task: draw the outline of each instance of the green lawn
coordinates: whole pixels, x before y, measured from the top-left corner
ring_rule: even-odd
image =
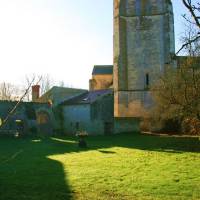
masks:
[[[82,150],[77,147],[77,138],[73,137],[55,137],[42,139],[36,138],[10,138],[0,137],[0,200],[65,200],[69,199],[98,200],[136,200],[134,199],[171,200],[176,199],[187,200],[191,199],[195,200],[200,199],[200,142],[199,138],[179,138],[150,136],[135,134],[125,134],[121,135],[89,137],[87,141],[89,145],[88,149]]]

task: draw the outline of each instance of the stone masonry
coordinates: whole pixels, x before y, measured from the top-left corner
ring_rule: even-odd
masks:
[[[172,4],[170,0],[114,0],[114,76],[114,117],[141,117],[145,115],[146,109],[151,103],[151,98],[148,89],[151,84],[156,81],[157,76],[163,72],[166,67],[175,65],[172,58],[175,52],[174,31],[174,24]]]

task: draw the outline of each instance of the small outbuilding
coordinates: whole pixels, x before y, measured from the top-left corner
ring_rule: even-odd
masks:
[[[112,90],[99,90],[97,91],[90,91],[86,92],[83,94],[65,101],[62,103],[64,123],[64,129],[66,133],[71,134],[75,134],[79,131],[85,131],[89,133],[90,134],[109,134],[113,132],[113,94]]]
[[[80,131],[85,131],[91,135],[97,135],[102,134],[107,135],[115,133],[127,132],[131,132],[134,130],[138,130],[138,120],[134,119],[118,119],[114,118],[114,97],[112,89],[107,89],[105,90],[98,90],[85,92],[84,94],[75,97],[67,100],[61,103],[60,106],[62,107],[63,115],[63,126],[65,133],[70,134],[75,134]]]

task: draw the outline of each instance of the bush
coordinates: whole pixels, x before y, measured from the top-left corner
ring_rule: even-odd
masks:
[[[200,120],[195,118],[188,118],[184,120],[183,119],[182,126],[182,131],[184,134],[195,135],[200,135]]]
[[[145,118],[141,120],[140,125],[140,130],[145,132],[149,132],[151,129],[151,123],[150,119],[147,119]]]
[[[169,133],[171,132],[175,132],[177,133],[181,131],[181,123],[177,120],[173,119],[169,119],[165,121],[164,120],[164,125],[162,131]]]
[[[165,73],[162,74],[158,81],[153,84],[151,89],[154,101],[154,107],[153,112],[151,115],[157,119],[162,121],[165,123],[165,127],[173,130],[177,132],[178,129],[176,121],[183,123],[182,126],[183,132],[187,134],[199,134],[199,129],[200,103],[200,72],[199,57],[186,57],[181,63],[178,68],[166,68]],[[168,131],[167,129],[164,131]]]

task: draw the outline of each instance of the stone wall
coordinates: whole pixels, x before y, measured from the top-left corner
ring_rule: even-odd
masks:
[[[138,119],[134,118],[126,118],[122,119],[118,118],[114,118],[114,96],[115,95],[111,94],[110,95],[106,95],[99,98],[98,100],[91,104],[86,104],[64,105],[63,107],[64,123],[64,127],[65,133],[70,134],[76,134],[78,130],[79,131],[86,131],[88,134],[93,135],[111,134],[116,133],[133,132],[131,133],[138,132],[139,130],[139,124]]]
[[[93,135],[97,135],[104,134],[104,125],[102,120],[96,119],[92,120],[91,117],[91,105],[89,104],[84,104],[80,105],[67,105],[63,107],[64,121],[64,130],[65,134],[75,134],[80,131],[86,131],[88,134]]]
[[[114,123],[114,132],[115,134],[122,133],[138,133],[140,130],[140,124],[139,126],[140,122],[139,119],[135,118],[127,118],[123,117],[125,118],[115,118]]]
[[[70,134],[75,134],[79,131],[90,131],[90,120],[91,122],[90,115],[90,105],[88,104],[84,104],[86,105],[69,105],[63,106],[64,125],[64,129],[65,133]]]
[[[51,109],[48,104],[44,103],[43,103],[23,102],[21,103],[20,103],[13,115],[9,118],[8,123],[2,127],[1,128],[0,130],[3,131],[12,130],[16,130],[17,126],[16,125],[15,120],[21,120],[25,123],[24,124],[28,135],[29,130],[33,127],[37,126],[36,115],[37,111],[41,109],[43,109],[47,110],[52,113]],[[18,102],[8,101],[0,101],[0,117],[2,121],[6,118],[8,114],[13,108],[16,104]]]
[[[111,74],[103,74],[101,75],[93,75],[91,80],[90,81],[90,88],[91,92],[93,90],[99,90],[108,89],[112,86],[113,82],[113,75]]]
[[[158,76],[163,72],[166,66],[173,66],[174,62],[172,61],[171,56],[175,52],[174,43],[174,35],[173,12],[172,5],[169,0],[148,0],[150,1],[142,0],[114,0],[114,80],[115,100],[114,104],[115,109],[114,113],[115,117],[140,117],[147,113],[143,110],[144,104],[148,104],[151,102],[144,102],[150,98],[143,98],[149,95],[148,88],[156,81]]]
[[[113,122],[114,103],[113,98],[113,94],[108,94],[110,95],[107,95],[100,97],[97,101],[92,104],[91,105],[91,120],[101,120],[105,122]]]
[[[89,104],[83,104],[67,105],[63,106],[64,126],[65,133],[70,134],[76,134],[78,130],[79,131],[85,131],[92,135],[100,135],[105,133],[105,123],[109,123],[113,124],[113,95],[105,95],[107,96],[100,97],[96,102]]]
[[[115,116],[126,117],[124,118],[130,117],[130,118],[134,116],[136,118],[140,118],[141,116],[146,117],[148,117],[149,113],[148,112],[151,107],[153,104],[153,100],[151,96],[151,92],[149,91],[136,91],[132,92],[126,91],[120,91],[114,96],[115,100],[115,105],[114,116],[117,117]]]

